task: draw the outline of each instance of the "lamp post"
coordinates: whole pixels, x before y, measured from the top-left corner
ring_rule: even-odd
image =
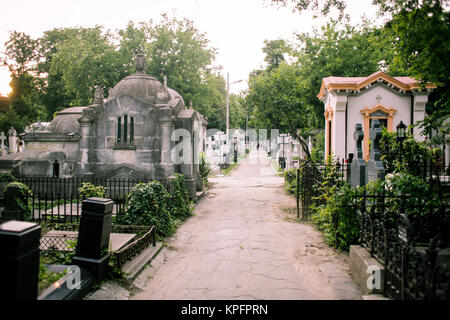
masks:
[[[227,137],[228,139],[229,123],[229,89],[230,85],[244,81],[242,80],[238,80],[231,83],[229,81],[229,73],[227,73],[227,87],[226,104],[226,129]]]
[[[396,126],[397,132],[396,131],[397,140],[399,141],[400,145],[400,161],[402,161],[403,142],[405,140],[406,136],[406,126],[401,120],[400,123]]]

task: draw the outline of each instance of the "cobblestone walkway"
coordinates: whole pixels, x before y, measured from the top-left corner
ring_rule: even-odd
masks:
[[[337,253],[323,242],[321,234],[310,224],[295,222],[295,199],[284,192],[282,178],[275,176],[268,159],[262,151],[253,151],[248,158],[231,176],[212,179],[213,185],[208,197],[202,200],[196,208],[194,216],[181,226],[173,238],[169,239],[169,245],[135,281],[136,291],[128,297],[132,299],[311,299],[362,299],[361,294],[352,281],[347,272],[348,264],[346,255]]]

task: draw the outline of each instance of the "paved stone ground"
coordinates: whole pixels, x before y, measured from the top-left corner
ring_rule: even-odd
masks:
[[[348,273],[347,255],[338,253],[323,242],[321,234],[310,224],[296,222],[295,199],[283,191],[283,178],[275,176],[269,160],[263,151],[253,151],[245,163],[241,164],[230,176],[211,179],[213,186],[208,196],[197,205],[194,216],[181,226],[174,237],[170,239],[168,247],[160,253],[148,268],[143,271],[134,283],[134,289],[129,299],[293,299],[362,299],[361,294],[352,281]]]

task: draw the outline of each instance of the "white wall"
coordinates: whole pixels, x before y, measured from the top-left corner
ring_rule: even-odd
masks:
[[[394,114],[393,123],[393,130],[396,130],[396,127],[402,120],[405,125],[409,126],[411,123],[411,93],[401,94],[391,89],[379,84],[374,85],[357,96],[348,96],[348,122],[347,126],[348,130],[347,137],[347,153],[354,153],[354,147],[355,145],[353,135],[356,122],[357,123],[361,123],[364,127],[364,118],[361,110],[367,108],[365,107],[371,108],[378,103],[376,98],[379,94],[382,98],[379,102],[388,110],[390,106],[398,111]],[[414,121],[420,116],[420,112],[414,115]],[[416,139],[419,139],[419,133],[415,132]],[[421,117],[423,120],[424,110],[423,108]]]

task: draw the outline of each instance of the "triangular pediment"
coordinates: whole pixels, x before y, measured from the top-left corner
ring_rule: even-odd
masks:
[[[109,178],[115,180],[143,180],[147,177],[146,176],[145,174],[127,166],[122,166],[118,168],[110,172],[111,173],[106,176]]]

